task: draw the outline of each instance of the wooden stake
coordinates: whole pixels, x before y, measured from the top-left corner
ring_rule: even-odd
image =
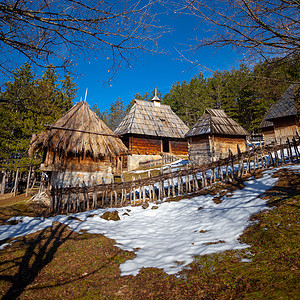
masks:
[[[93,191],[92,195],[93,201],[93,209],[96,209],[98,204],[97,203],[97,196],[96,187],[96,183],[94,179],[92,186],[93,186]]]

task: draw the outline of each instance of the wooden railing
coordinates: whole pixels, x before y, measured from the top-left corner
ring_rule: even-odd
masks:
[[[175,161],[180,159],[179,158],[171,154],[163,154],[162,158],[150,160],[149,161],[141,162],[139,164],[140,167],[151,167],[155,166],[170,163]]]
[[[217,181],[231,181],[236,177],[241,177],[257,170],[299,161],[300,155],[298,148],[300,142],[300,138],[296,137],[282,145],[253,147],[247,151],[242,153],[237,149],[238,153],[234,156],[230,150],[228,157],[209,164],[195,165],[186,165],[182,167],[171,168],[171,165],[166,169],[161,168],[159,175],[152,176],[150,171],[148,171],[148,178],[141,179],[133,177],[131,181],[124,181],[123,175],[120,182],[113,182],[106,184],[87,186],[83,181],[81,186],[69,187],[60,187],[56,186],[51,188],[51,207],[54,213],[66,213],[94,209],[101,207],[118,207],[131,204],[135,205],[150,201],[162,200],[167,197],[182,196],[189,193],[195,192],[212,184]]]

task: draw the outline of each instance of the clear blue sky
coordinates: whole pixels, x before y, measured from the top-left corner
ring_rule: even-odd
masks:
[[[162,38],[158,40],[159,46],[168,54],[153,54],[149,53],[139,54],[137,58],[131,63],[133,67],[119,70],[116,76],[110,84],[104,82],[109,79],[108,64],[109,60],[106,61],[105,58],[100,56],[96,59],[90,59],[90,63],[82,58],[78,60],[77,72],[82,74],[75,80],[78,87],[78,95],[74,101],[75,103],[79,101],[82,96],[84,100],[86,88],[88,88],[87,101],[91,107],[96,102],[101,111],[108,109],[112,102],[119,97],[123,100],[126,106],[137,93],[143,94],[151,92],[156,86],[163,95],[169,91],[172,85],[176,82],[188,81],[200,71],[204,71],[205,77],[211,74],[202,68],[194,67],[186,61],[181,61],[180,56],[175,49],[184,49],[190,43],[190,39],[210,34],[207,30],[203,30],[203,27],[199,27],[199,20],[192,17],[182,15],[177,17],[173,15],[161,16],[162,23],[173,29],[171,32],[165,34]],[[232,52],[230,48],[212,49],[198,49],[193,59],[213,70],[228,70],[239,65],[239,61],[236,53]]]
[[[108,71],[111,59],[110,54],[97,54],[97,59],[94,59],[92,54],[85,54],[85,57],[78,56],[75,72],[79,74],[75,79],[78,89],[77,97],[74,99],[74,103],[79,102],[81,98],[84,99],[86,90],[88,88],[87,101],[91,108],[95,102],[101,111],[108,109],[113,101],[120,97],[124,102],[125,106],[133,99],[135,94],[141,94],[150,93],[156,86],[162,94],[166,94],[174,83],[186,80],[187,82],[202,71],[206,77],[212,74],[201,67],[194,66],[182,58],[176,49],[180,51],[187,49],[189,44],[195,44],[194,40],[196,37],[200,39],[204,36],[208,36],[213,33],[210,29],[199,23],[199,19],[185,15],[177,15],[171,13],[159,15],[159,25],[167,26],[170,30],[161,37],[158,41],[158,47],[164,54],[154,54],[149,52],[137,53],[136,57],[131,63],[133,67],[120,69],[112,81],[107,83],[111,75]],[[229,48],[200,48],[192,57],[190,52],[182,52],[187,57],[212,70],[228,70],[239,65],[239,57]],[[14,52],[14,56],[17,69],[27,61],[19,54]],[[40,75],[43,70],[35,70]]]

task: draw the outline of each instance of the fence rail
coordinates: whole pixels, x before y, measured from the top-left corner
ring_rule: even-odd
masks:
[[[194,165],[185,165],[184,167],[173,169],[169,166],[167,170],[161,169],[159,175],[152,176],[150,171],[148,171],[148,178],[141,179],[133,177],[131,181],[124,181],[123,175],[120,182],[104,183],[90,186],[86,186],[84,181],[81,186],[69,187],[64,187],[54,186],[51,190],[51,209],[57,213],[65,213],[94,209],[101,207],[117,207],[132,204],[134,205],[150,201],[162,200],[167,197],[182,196],[189,193],[195,192],[212,184],[217,181],[230,181],[237,177],[241,177],[258,169],[265,169],[269,167],[278,166],[288,163],[299,161],[300,155],[298,148],[300,144],[300,137],[298,136],[290,141],[288,138],[285,144],[270,146],[254,146],[245,152],[240,152],[238,145],[236,156],[229,150],[228,157],[208,164]]]
[[[174,155],[170,154],[164,154],[161,158],[153,160],[151,160],[143,162],[139,162],[139,166],[142,167],[150,167],[165,164],[173,162],[177,160],[179,160],[179,158]]]

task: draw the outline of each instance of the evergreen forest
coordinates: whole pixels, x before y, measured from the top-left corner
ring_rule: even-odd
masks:
[[[190,127],[194,125],[204,112],[206,108],[222,109],[231,117],[250,132],[257,132],[260,124],[266,112],[272,104],[278,101],[289,85],[300,81],[300,62],[296,59],[286,59],[282,61],[278,58],[268,62],[259,62],[252,67],[242,64],[237,68],[233,68],[229,71],[215,71],[210,77],[205,77],[203,73],[196,74],[190,81],[177,82],[173,84],[169,92],[162,96],[159,91],[158,95],[164,104],[170,105],[173,111]],[[134,99],[149,101],[154,97],[154,90],[143,95],[137,93],[126,108],[122,99],[120,98],[112,102],[109,110],[101,111],[95,103],[93,108],[100,118],[113,130],[115,129],[134,103]]]
[[[277,102],[289,85],[300,81],[300,64],[298,59],[289,59],[282,62],[278,58],[270,62],[259,62],[252,68],[242,63],[238,68],[233,68],[229,71],[215,71],[210,77],[205,77],[203,73],[198,73],[189,81],[175,82],[168,93],[163,95],[158,91],[158,95],[164,104],[170,105],[173,111],[190,127],[195,124],[206,108],[224,109],[226,113],[246,129],[253,133],[258,132],[259,125],[267,111],[273,103]],[[26,63],[15,71],[11,81],[6,82],[0,96],[0,157],[2,167],[10,168],[36,162],[28,157],[28,150],[31,138],[45,129],[45,124],[50,124],[54,122],[72,107],[75,98],[77,94],[77,88],[69,72],[62,78],[51,65],[47,67],[41,76],[35,75],[30,65]],[[134,99],[149,101],[154,97],[154,90],[142,95],[136,93],[130,103],[126,106],[120,97],[112,102],[108,110],[103,110],[95,103],[92,108],[111,130],[115,130],[118,125],[134,104]]]
[[[70,74],[66,74],[61,80],[54,69],[51,65],[46,68],[41,77],[34,74],[30,65],[26,63],[18,69],[13,72],[12,80],[4,83],[4,90],[0,95],[0,154],[1,166],[14,170],[18,166],[23,166],[30,163],[39,162],[38,160],[28,158],[28,151],[31,138],[45,129],[45,124],[50,124],[54,122],[73,106],[72,100],[76,97],[77,89]]]

